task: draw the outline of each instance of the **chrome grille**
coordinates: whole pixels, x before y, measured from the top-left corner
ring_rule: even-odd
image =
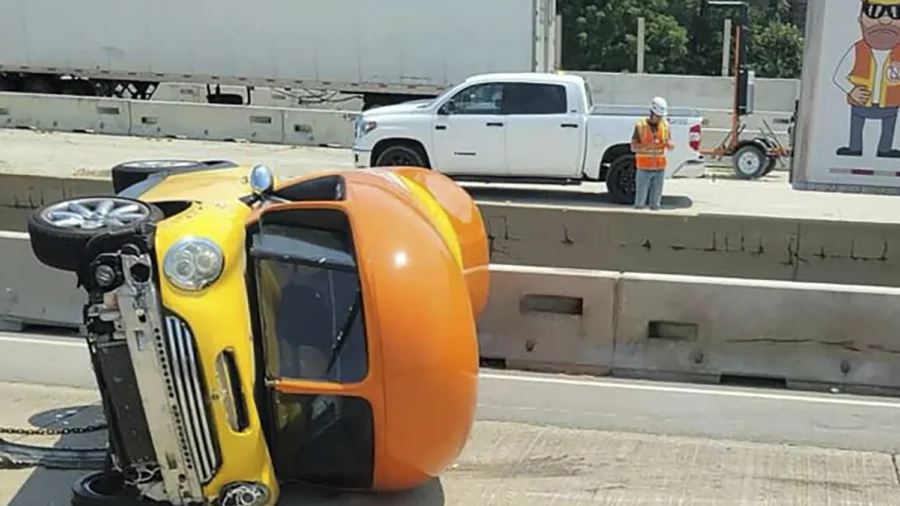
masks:
[[[207,483],[217,470],[220,461],[211,427],[212,423],[208,415],[205,401],[203,380],[194,338],[187,324],[176,316],[165,316],[165,350],[171,369],[168,380],[169,395],[174,398],[178,407],[179,429],[181,439],[181,447],[185,453],[186,460],[195,468],[202,482]]]

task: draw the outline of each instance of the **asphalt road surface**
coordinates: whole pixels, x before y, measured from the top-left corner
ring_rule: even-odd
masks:
[[[900,403],[893,399],[738,388],[531,374],[483,370],[477,423],[464,454],[442,478],[410,493],[385,496],[334,494],[289,488],[281,504],[438,506],[443,505],[805,505],[900,505],[900,493],[894,455],[900,445]],[[84,345],[78,338],[0,333],[0,426],[64,420],[74,424],[79,415],[85,424],[97,418],[96,398]],[[42,470],[0,471],[0,504],[19,506],[66,504],[67,485],[78,473]],[[66,417],[37,414],[62,407]],[[84,435],[61,443],[84,447]]]

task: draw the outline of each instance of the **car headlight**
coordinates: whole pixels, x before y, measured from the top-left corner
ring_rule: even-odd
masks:
[[[166,253],[163,262],[163,271],[166,277],[172,284],[181,289],[191,291],[201,290],[209,286],[218,279],[224,269],[224,256],[220,247],[210,240],[202,237],[185,237],[176,242]]]

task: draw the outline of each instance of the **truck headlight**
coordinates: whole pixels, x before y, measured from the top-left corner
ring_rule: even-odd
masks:
[[[377,128],[377,121],[365,120],[361,117],[356,124],[356,137],[359,138],[364,136],[370,132]]]
[[[223,271],[224,263],[224,258],[221,248],[212,241],[201,237],[185,237],[178,241],[166,252],[163,263],[163,271],[166,277],[172,284],[181,289],[191,291],[201,290],[209,286],[217,280]]]

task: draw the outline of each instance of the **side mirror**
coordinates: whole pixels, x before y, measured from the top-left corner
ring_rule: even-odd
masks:
[[[272,169],[265,165],[259,164],[253,166],[249,175],[249,183],[252,190],[257,196],[262,196],[271,192],[274,188],[276,179]]]
[[[449,115],[453,113],[455,109],[455,104],[452,99],[447,102],[439,109],[438,114],[443,115]]]

